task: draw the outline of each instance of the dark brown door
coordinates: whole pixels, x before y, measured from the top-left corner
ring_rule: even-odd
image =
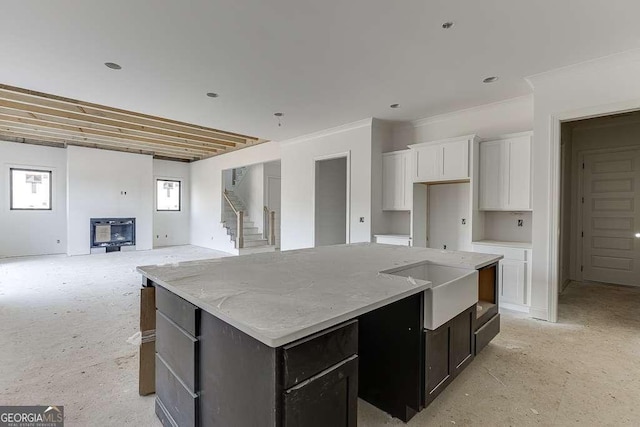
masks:
[[[426,384],[427,388],[426,403],[427,405],[448,385],[452,378],[452,373],[450,353],[451,328],[449,322],[434,330],[426,330]]]
[[[284,392],[284,427],[355,427],[357,423],[358,369],[358,360],[356,355],[297,385]]]

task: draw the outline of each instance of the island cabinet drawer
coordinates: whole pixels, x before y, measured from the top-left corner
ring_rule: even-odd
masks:
[[[496,314],[487,322],[475,332],[475,354],[477,355],[500,331],[500,314]]]
[[[199,308],[160,286],[156,286],[156,308],[168,318],[185,330],[190,334],[195,337],[199,335]]]
[[[356,354],[358,350],[358,321],[354,320],[343,324],[339,325],[283,347],[283,360],[284,388],[287,389]]]
[[[172,370],[177,377],[184,383],[191,392],[197,392],[197,368],[196,361],[198,350],[198,340],[187,333],[172,321],[165,316],[162,312],[156,311],[156,352]]]
[[[162,357],[156,354],[156,414],[165,426],[195,426],[198,419],[198,395],[188,390],[174,374]]]

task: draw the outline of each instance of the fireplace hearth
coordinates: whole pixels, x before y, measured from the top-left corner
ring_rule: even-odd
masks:
[[[135,218],[92,218],[90,221],[91,248],[105,248],[107,252],[120,251],[123,246],[135,246]]]

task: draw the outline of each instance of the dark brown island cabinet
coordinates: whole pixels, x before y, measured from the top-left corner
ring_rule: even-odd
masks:
[[[495,263],[479,270],[479,301],[437,329],[425,330],[423,321],[424,293],[420,292],[294,342],[278,347],[270,347],[173,293],[150,279],[144,279],[141,306],[141,327],[149,331],[155,330],[155,345],[151,334],[143,334],[140,365],[140,394],[156,393],[156,414],[165,426],[214,426],[353,427],[357,425],[357,403],[360,398],[406,422],[432,402],[473,359],[475,355],[499,332],[499,321]],[[155,326],[149,311],[155,305]],[[149,378],[152,368],[155,363],[155,378]]]

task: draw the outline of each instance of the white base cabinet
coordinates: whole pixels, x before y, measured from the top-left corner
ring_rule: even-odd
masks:
[[[531,265],[532,253],[531,249],[512,247],[497,245],[485,245],[473,243],[473,251],[482,253],[503,255],[505,257],[499,263],[498,277],[499,283],[499,292],[500,306],[505,308],[519,311],[528,312],[530,304],[531,284]]]

